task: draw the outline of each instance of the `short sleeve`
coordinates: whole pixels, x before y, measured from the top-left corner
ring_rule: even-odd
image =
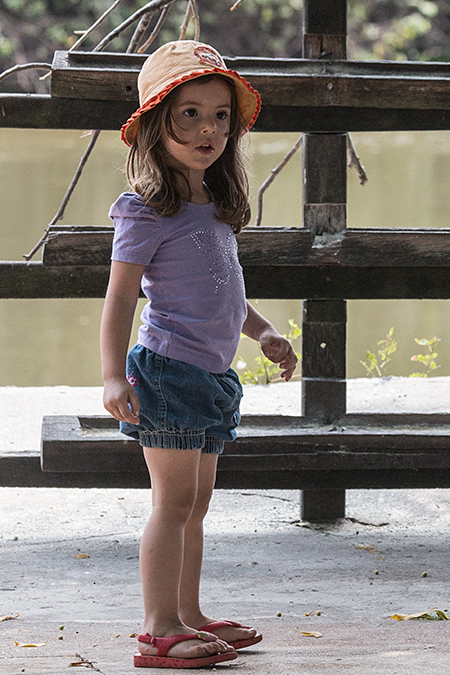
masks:
[[[110,208],[109,216],[114,222],[114,235],[111,259],[116,261],[127,262],[146,266],[150,263],[162,240],[161,229],[158,216],[154,210],[144,205],[139,195],[132,193],[123,193]]]

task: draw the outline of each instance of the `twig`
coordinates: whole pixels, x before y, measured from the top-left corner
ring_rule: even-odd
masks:
[[[347,167],[355,169],[358,175],[361,184],[363,187],[368,180],[368,178],[363,165],[361,163],[360,159],[357,154],[352,140],[350,134],[347,134],[347,149],[349,162]]]
[[[48,239],[50,228],[63,218],[66,207],[77,184],[83,170],[101,132],[101,130],[92,130],[90,142],[81,159],[75,173],[57,212],[52,220],[48,225],[40,239],[29,253],[22,256],[25,260],[29,261]],[[149,6],[162,5],[164,8],[168,5],[167,0],[154,0],[146,6],[146,12],[141,11],[143,8],[134,14],[133,16],[137,21],[137,15],[142,16],[149,13]],[[100,46],[103,44],[102,50],[108,43],[105,38],[93,51],[100,51]],[[175,1],[170,0],[169,5]],[[130,24],[128,19],[128,26]]]
[[[183,23],[180,29],[180,33],[179,40],[184,40],[186,36],[188,25],[191,18],[193,18],[195,29],[194,40],[198,41],[200,36],[200,21],[197,7],[196,0],[189,0]]]
[[[237,0],[234,5],[230,8],[230,11],[234,11],[235,9],[239,7],[239,5],[244,1],[242,0]]]
[[[83,31],[81,36],[68,51],[71,52],[77,49],[88,36],[100,25],[103,21],[123,0],[115,0],[113,4],[110,8],[106,10],[92,26],[85,31]]]
[[[197,0],[191,0],[192,12],[194,23],[195,28],[194,39],[196,41],[198,41],[200,37],[200,20],[198,11],[197,4],[196,5]]]
[[[102,671],[94,666],[94,662],[88,661],[90,660],[83,658],[80,654],[76,653],[75,655],[79,660],[75,662],[70,663],[69,666],[70,667],[84,666],[85,667],[99,673],[103,675],[105,675]]]
[[[50,228],[63,218],[66,207],[77,184],[83,170],[101,132],[100,130],[93,130],[90,142],[81,159],[71,182],[68,188],[61,204],[56,214],[45,230],[41,238],[29,253],[23,256],[25,260],[29,261],[48,239]],[[165,9],[171,5],[175,0],[153,0],[138,11],[105,38],[95,47],[93,51],[100,51],[107,46],[110,41],[109,37],[115,37],[123,30],[140,17],[144,17],[149,14],[151,15],[160,8]],[[154,9],[153,13],[150,9]]]
[[[152,17],[155,12],[151,11],[146,14],[141,18],[137,27],[134,33],[126,51],[128,53],[135,53],[138,49],[141,40],[147,29]]]
[[[80,177],[84,167],[91,153],[100,134],[100,130],[94,130],[92,134],[89,144],[80,161],[74,176],[68,188],[61,204],[57,212],[52,220],[47,227],[43,235],[28,255],[22,255],[26,261],[30,260],[36,252],[40,249],[43,244],[47,241],[50,227],[56,224],[64,215],[65,209],[72,194]]]
[[[4,71],[0,75],[0,82],[2,81],[12,74],[25,70],[30,69],[34,69],[47,70],[51,71],[52,64],[35,62],[36,63],[31,63],[16,65]]]
[[[165,21],[170,10],[172,5],[168,5],[163,9],[157,22],[152,32],[149,37],[144,44],[139,47],[138,53],[144,53],[148,48],[157,36],[161,29]]]
[[[184,18],[183,23],[180,28],[180,34],[178,39],[180,40],[184,40],[185,38],[188,26],[192,13],[192,5],[190,0],[189,0]]]
[[[153,0],[138,10],[126,20],[107,35],[101,41],[93,50],[94,52],[101,51],[106,48],[106,46],[122,32],[125,30],[139,19],[150,11],[162,9],[169,5],[173,4],[174,0]]]
[[[263,182],[258,191],[257,198],[257,212],[255,222],[255,226],[260,226],[262,218],[262,214],[263,196],[268,187],[269,187],[275,178],[280,172],[302,144],[303,138],[302,134],[296,141],[292,147],[277,166],[273,169],[267,179]]]

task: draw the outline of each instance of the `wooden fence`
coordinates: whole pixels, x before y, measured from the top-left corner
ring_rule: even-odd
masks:
[[[349,415],[346,411],[346,299],[450,298],[450,230],[346,229],[346,134],[351,131],[450,130],[450,63],[351,62],[346,60],[346,0],[305,0],[303,28],[304,59],[236,58],[226,61],[262,93],[263,108],[255,130],[304,132],[302,176],[297,179],[303,186],[303,228],[248,228],[237,238],[249,298],[303,298],[302,396],[298,417],[246,416],[238,440],[230,444],[220,462],[217,487],[262,488],[297,488],[302,490],[302,517],[311,520],[328,520],[345,515],[345,488],[450,487],[450,415]],[[0,94],[1,127],[118,129],[137,106],[136,77],[145,56],[103,53],[57,52],[54,59],[51,96]],[[141,487],[149,483],[137,443],[120,437],[115,421],[105,417],[44,418],[42,468],[33,454],[19,459],[3,455],[0,459],[1,485],[121,486]],[[102,297],[107,284],[111,231],[103,228],[53,227],[41,262],[0,262],[0,298]]]

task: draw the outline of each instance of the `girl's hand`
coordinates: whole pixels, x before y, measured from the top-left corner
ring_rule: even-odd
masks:
[[[140,402],[133,388],[124,377],[108,379],[104,383],[103,403],[105,408],[116,420],[133,424],[139,424],[139,418]]]
[[[287,382],[290,380],[295,370],[298,360],[298,358],[289,341],[280,334],[272,327],[265,328],[258,339],[262,350],[265,356],[274,363],[278,363],[282,370],[281,377]]]

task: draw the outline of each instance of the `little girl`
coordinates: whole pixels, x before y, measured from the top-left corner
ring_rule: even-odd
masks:
[[[121,195],[111,209],[115,230],[110,278],[102,320],[101,338],[105,409],[121,422],[122,432],[140,440],[151,479],[153,511],[142,538],[140,560],[145,616],[134,665],[146,667],[195,668],[237,658],[236,650],[259,642],[263,637],[254,628],[204,615],[200,607],[199,594],[203,541],[203,523],[215,482],[217,460],[226,442],[235,439],[242,388],[231,366],[241,332],[259,342],[265,355],[283,369],[281,375],[288,382],[298,361],[290,343],[246,301],[242,272],[238,261],[235,235],[249,222],[250,214],[246,177],[238,144],[242,133],[251,127],[260,111],[260,96],[241,76],[227,69],[220,55],[208,45],[186,40],[165,44],[147,59],[138,78],[141,106],[122,128],[122,137],[130,148],[127,163],[127,175],[131,191]],[[142,313],[138,341],[126,358],[132,323],[141,284],[148,301]]]

